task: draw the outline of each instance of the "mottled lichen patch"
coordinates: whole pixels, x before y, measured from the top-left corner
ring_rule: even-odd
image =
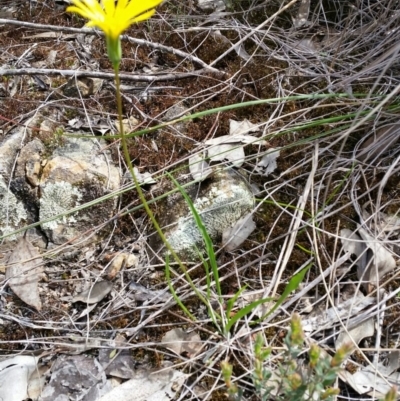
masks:
[[[0,180],[0,231],[1,235],[6,235],[22,227],[24,223],[27,218],[27,214],[22,202],[18,201],[14,194],[9,190],[7,186],[1,178]],[[10,236],[9,239],[15,239],[17,236]]]
[[[105,142],[89,136],[84,138],[66,138],[62,145],[55,149],[44,167],[41,175],[40,186],[41,190],[39,220],[47,219],[66,212],[76,206],[90,202],[120,187],[120,171],[112,162],[110,152],[104,149]],[[83,233],[101,223],[104,216],[108,216],[116,206],[115,200],[110,200],[95,208],[91,207],[83,209],[77,213],[69,214],[64,217],[41,224],[51,242],[58,244],[77,238]]]
[[[214,241],[220,239],[224,230],[231,227],[242,217],[253,209],[254,205],[254,196],[244,179],[231,171],[219,170],[210,179],[210,183],[200,187],[197,197],[193,199],[193,203],[210,237]],[[186,205],[182,205],[176,204],[176,211],[183,207],[187,208],[186,214],[178,218],[173,227],[166,232],[166,237],[170,244],[179,256],[193,260],[198,258],[198,252],[204,250],[204,239],[191,213]],[[186,202],[182,199],[180,202]]]
[[[43,188],[40,203],[40,220],[45,220],[58,215],[66,213],[69,210],[79,205],[82,196],[78,189],[74,187],[68,182],[62,181],[54,183],[50,183]],[[75,223],[76,221],[73,213],[42,224],[42,228],[51,230],[56,228],[60,224],[66,224]]]

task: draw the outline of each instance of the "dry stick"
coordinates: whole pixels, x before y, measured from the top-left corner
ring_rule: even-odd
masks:
[[[318,162],[318,143],[316,143],[315,148],[314,156],[312,160],[312,169],[311,171],[302,195],[299,198],[295,213],[290,225],[289,230],[292,233],[285,240],[282,251],[279,257],[276,268],[279,268],[278,274],[275,280],[275,283],[271,283],[271,288],[274,285],[271,297],[276,295],[283,271],[286,267],[295,244],[299,229],[305,209],[305,208],[314,178]],[[268,295],[270,288],[268,288],[263,297],[269,296]]]
[[[243,43],[248,39],[256,32],[272,21],[277,16],[297,2],[299,0],[293,0],[285,6],[283,7],[266,20],[249,33],[246,35],[240,40],[233,45],[209,65],[210,68],[214,66],[216,64],[232,51],[236,49],[239,45]],[[0,22],[1,24],[1,19]]]
[[[121,35],[121,40],[127,40],[131,43],[147,46],[185,58],[201,66],[202,70],[222,76],[226,76],[226,73],[222,72],[217,69],[212,67],[197,57],[183,51],[171,47],[145,40],[131,37],[127,35]],[[5,19],[0,19],[0,24],[19,26],[39,30],[44,30],[56,32],[62,32],[82,34],[100,35],[104,37],[104,34],[97,30],[85,28],[75,28],[34,23]],[[110,75],[114,76],[113,73]]]
[[[0,69],[0,76],[32,75],[44,75],[48,76],[52,75],[76,77],[88,77],[113,80],[114,78],[114,73],[100,72],[85,70],[72,70],[50,69],[26,68],[19,68],[17,69]],[[173,80],[183,79],[195,76],[203,76],[207,69],[200,69],[192,72],[157,74],[152,75],[148,74],[120,74],[120,80],[142,82],[155,82]]]

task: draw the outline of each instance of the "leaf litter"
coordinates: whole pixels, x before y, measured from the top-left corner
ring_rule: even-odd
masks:
[[[382,244],[380,239],[369,234],[366,229],[363,228],[359,225],[356,233],[346,229],[341,231],[343,245],[345,249],[353,254],[357,257],[357,274],[359,281],[367,283],[368,289],[370,285],[377,286],[384,276],[396,267],[396,262],[392,255]],[[367,249],[372,252],[368,254]]]
[[[29,397],[28,390],[30,379],[37,369],[38,359],[37,357],[24,355],[20,355],[0,361],[0,399],[10,401],[22,401]]]
[[[203,348],[203,343],[200,338],[199,334],[194,331],[190,332],[186,332],[180,328],[176,328],[169,331],[164,335],[161,341],[164,346],[174,352],[178,355],[186,354],[189,358],[195,357]]]
[[[261,138],[248,134],[250,132],[260,132],[260,126],[245,119],[242,121],[230,120],[229,134],[206,140],[201,146],[203,150],[197,152],[189,158],[189,167],[192,177],[196,180],[205,180],[212,172],[211,162],[225,162],[234,167],[238,168],[242,166],[245,161],[245,157],[244,146],[249,145],[255,145],[264,146],[268,143]]]
[[[43,261],[37,249],[24,237],[19,239],[19,240],[14,250],[11,254],[7,262],[6,273],[6,278],[10,287],[19,298],[27,304],[39,311],[42,307],[39,291],[38,283],[43,272]]]
[[[252,132],[257,132],[251,130],[256,128],[250,124],[243,124],[244,132],[238,134],[232,143],[228,138],[223,138],[221,145],[223,146],[217,151],[211,150],[209,155],[207,148],[215,145],[204,145],[206,147],[205,154],[200,153],[200,156],[196,162],[198,162],[200,168],[197,169],[197,177],[195,179],[205,179],[209,171],[211,171],[215,163],[226,163],[241,168],[242,167],[252,172],[250,174],[254,174],[254,171],[265,177],[260,177],[263,180],[258,184],[265,185],[264,190],[269,195],[260,201],[267,201],[268,207],[255,211],[254,219],[258,223],[262,218],[269,222],[263,225],[262,228],[259,227],[259,231],[255,237],[261,242],[252,250],[252,254],[257,253],[257,261],[256,264],[245,266],[250,261],[238,257],[242,251],[240,250],[234,253],[238,259],[234,261],[234,265],[224,266],[224,258],[226,259],[227,255],[223,254],[218,261],[221,264],[220,268],[223,276],[225,274],[225,268],[229,273],[223,278],[229,289],[233,282],[230,281],[230,272],[235,271],[236,279],[241,286],[246,279],[246,284],[249,284],[255,288],[272,286],[282,281],[282,274],[290,276],[292,269],[298,267],[298,264],[304,263],[302,259],[302,253],[298,251],[289,256],[280,251],[285,248],[281,246],[280,237],[286,240],[287,227],[291,227],[287,219],[282,219],[282,225],[278,218],[271,223],[276,216],[276,210],[282,211],[282,215],[290,215],[290,208],[287,208],[288,204],[296,204],[296,199],[301,195],[302,184],[304,183],[303,177],[310,173],[307,166],[306,157],[302,160],[298,157],[297,148],[301,147],[296,145],[296,150],[289,152],[284,147],[293,140],[301,139],[301,132],[288,135],[289,140],[285,140],[285,137],[281,135],[279,125],[281,122],[283,126],[290,129],[292,126],[289,124],[292,121],[299,121],[295,114],[300,110],[296,110],[296,105],[290,105],[291,109],[290,116],[280,112],[280,104],[270,108],[274,114],[277,111],[281,113],[279,116],[273,114],[267,116],[272,122],[275,119],[280,122],[273,128],[273,134],[278,133],[275,138],[274,135],[269,136],[268,141],[273,141],[275,148],[270,148],[269,150],[261,149],[261,146],[267,145],[259,141],[255,143],[256,146],[251,147],[253,160],[257,160],[258,164],[251,164],[251,158],[243,158],[243,154],[249,155],[251,149],[247,148],[245,153],[242,151],[247,141],[253,141],[255,137],[259,139],[258,135],[249,135]],[[94,348],[96,351],[92,351],[90,354],[94,358],[97,352],[103,351],[104,341],[94,341],[94,338],[97,338],[97,330],[110,333],[120,330],[122,332],[130,330],[129,333],[133,333],[135,336],[133,341],[128,346],[132,354],[134,353],[133,343],[140,345],[143,338],[146,347],[159,346],[159,341],[156,340],[162,337],[157,337],[152,335],[157,332],[158,335],[162,326],[156,318],[159,310],[161,310],[168,298],[171,298],[169,293],[164,290],[153,290],[155,282],[158,285],[166,283],[160,283],[160,276],[162,275],[157,271],[157,268],[154,269],[153,266],[147,266],[143,269],[143,266],[130,266],[123,262],[116,266],[109,278],[118,290],[117,294],[121,302],[127,305],[127,309],[121,311],[116,308],[113,300],[107,304],[107,307],[101,310],[98,308],[93,309],[93,313],[84,319],[76,319],[72,313],[67,302],[54,304],[65,316],[46,316],[50,320],[46,327],[54,326],[54,333],[59,336],[58,341],[64,344],[68,342],[69,334],[72,331],[82,332],[82,337],[79,343],[76,342],[75,351],[72,345],[75,341],[71,341],[71,347],[67,350],[61,351],[61,347],[58,348],[55,344],[53,348],[56,352],[67,352],[71,354],[75,352],[83,352]],[[326,65],[322,62],[323,78],[319,77],[320,62],[323,55],[319,50],[319,44],[324,44],[326,37],[333,36],[342,40],[346,45],[334,50],[339,58],[344,48],[348,48],[345,35],[341,36],[345,31],[341,31],[339,36],[334,32],[325,33],[324,39],[321,41],[319,37],[323,35],[318,29],[318,35],[313,36],[312,40],[307,37],[304,38],[300,31],[296,32],[297,35],[294,42],[292,38],[281,35],[282,31],[279,26],[280,35],[277,36],[277,48],[273,50],[274,54],[282,57],[281,49],[290,49],[290,64],[295,67],[292,71],[286,71],[274,64],[273,55],[271,54],[271,49],[265,46],[263,41],[256,31],[253,32],[253,37],[258,43],[262,51],[260,53],[267,52],[266,59],[260,58],[257,63],[252,63],[254,54],[249,54],[245,50],[244,44],[249,50],[247,41],[246,43],[239,40],[239,45],[235,47],[236,43],[232,44],[232,53],[237,52],[242,59],[249,59],[249,63],[242,63],[243,64],[256,64],[263,67],[262,75],[268,77],[268,81],[276,78],[276,89],[274,85],[273,93],[267,93],[263,89],[271,83],[263,81],[263,77],[255,76],[253,80],[253,72],[257,74],[254,70],[250,75],[252,77],[252,82],[245,80],[245,84],[242,87],[239,81],[232,80],[229,82],[229,90],[232,91],[233,97],[239,95],[235,93],[236,85],[240,91],[242,91],[237,98],[243,95],[243,99],[247,99],[247,89],[254,86],[254,93],[250,93],[251,100],[254,98],[254,93],[257,94],[257,98],[276,97],[275,89],[280,96],[281,91],[287,92],[288,89],[291,93],[298,93],[300,88],[295,88],[291,85],[289,80],[281,76],[290,75],[296,77],[292,79],[301,82],[311,81],[313,85],[317,84],[320,89],[326,77]],[[387,216],[393,216],[393,218],[384,219],[381,220],[376,218],[378,216],[378,212],[373,213],[374,224],[381,222],[382,226],[377,225],[374,228],[370,225],[362,226],[371,238],[365,235],[359,235],[361,232],[354,230],[355,224],[351,211],[350,213],[348,212],[351,207],[350,201],[344,213],[346,218],[351,220],[343,224],[343,220],[341,222],[340,227],[350,227],[351,224],[350,239],[353,243],[351,246],[355,246],[358,241],[363,244],[363,252],[354,251],[348,248],[347,252],[362,255],[354,262],[354,258],[349,259],[348,264],[345,267],[345,271],[348,272],[348,268],[355,264],[361,264],[360,271],[357,278],[365,281],[366,277],[374,284],[370,289],[373,291],[379,280],[379,287],[385,279],[391,277],[393,261],[383,263],[387,255],[384,257],[381,249],[374,244],[378,243],[381,244],[385,251],[389,252],[395,261],[397,257],[395,244],[392,246],[391,242],[397,239],[398,233],[396,233],[397,227],[396,217],[388,212]],[[384,171],[380,166],[387,161],[387,156],[395,153],[396,142],[392,136],[389,142],[386,141],[383,135],[375,135],[374,138],[368,143],[363,139],[365,136],[361,136],[362,139],[360,151],[364,154],[359,159],[357,152],[351,154],[355,155],[356,159],[362,161],[362,173],[365,178],[367,188],[364,188],[364,180],[355,175],[360,171],[359,166],[353,167],[354,160],[346,160],[348,164],[341,171],[340,168],[337,171],[331,173],[334,182],[338,177],[333,175],[338,172],[349,171],[351,165],[351,173],[348,182],[354,181],[356,183],[353,188],[349,189],[346,182],[341,175],[338,180],[344,185],[342,199],[337,198],[323,210],[331,212],[335,210],[332,207],[338,199],[340,204],[347,202],[346,197],[349,192],[353,197],[352,199],[358,200],[358,198],[366,195],[373,197],[375,193],[368,188],[368,185],[373,185],[376,176],[379,180]],[[84,263],[81,260],[73,259],[73,262],[65,262],[62,257],[56,260],[56,263],[51,263],[52,269],[59,261],[62,261],[56,275],[52,272],[49,274],[50,284],[42,287],[46,289],[46,293],[42,293],[42,302],[45,296],[47,300],[54,302],[54,298],[59,297],[59,293],[72,294],[76,280],[80,280],[84,273],[78,271],[84,271],[87,275],[85,278],[87,281],[93,281],[93,276],[89,276],[93,274],[97,277],[103,277],[104,267],[101,264],[96,264],[97,261]],[[132,95],[126,96],[124,101],[128,102],[123,106],[128,106],[130,115],[132,114],[131,110],[136,110],[133,112],[139,118],[140,115],[140,121],[153,121],[154,115],[150,114],[146,104],[141,103],[139,108],[134,102],[138,99],[142,102],[144,99],[150,103],[151,100],[153,108],[157,113],[163,109],[159,106],[165,106],[160,103],[157,96],[151,90],[156,90],[152,85],[148,85],[151,90],[146,89],[142,90],[140,88]],[[157,149],[159,153],[156,157],[158,160],[170,159],[168,153],[163,153],[168,148],[163,141],[163,138],[151,135],[152,144],[147,143],[145,136],[143,142],[145,146],[132,146],[132,152],[135,152],[135,163],[143,173],[143,168],[149,169],[153,173],[161,165],[154,162],[155,159],[147,161],[148,152],[146,156],[141,154],[146,146],[150,149]],[[76,125],[81,125],[91,131],[93,129],[103,134],[114,127],[110,119],[111,114],[99,112],[102,115],[106,116],[96,122],[90,113],[97,112],[92,106],[81,109],[81,103],[77,107],[75,102],[73,105],[67,104],[70,109],[75,109],[78,116],[76,117]],[[91,46],[86,49],[82,46],[85,45],[84,36],[82,35],[78,42],[78,53],[80,60],[76,60],[75,54],[74,58],[71,58],[76,66],[84,66],[88,73],[90,73],[94,67],[94,70],[100,69],[97,63],[97,56],[95,54],[96,46]],[[324,20],[325,16],[324,14],[318,16],[310,6],[310,2],[307,1],[301,3],[308,5],[306,10],[304,5],[300,13],[297,14],[289,10],[292,16],[295,16],[293,21],[293,28],[308,27],[311,26],[312,29],[319,27],[315,24],[315,21],[320,21],[322,16]],[[329,237],[331,234],[328,227],[333,227],[336,222],[328,217],[317,227],[327,231],[324,232],[325,238],[328,238],[328,240],[324,242],[324,254],[322,258],[322,267],[325,267],[326,260],[323,260],[325,256],[327,259],[332,258],[332,261],[328,260],[329,266],[333,266],[337,260],[334,248],[329,246]],[[120,244],[124,241],[120,239],[122,235],[130,236],[133,229],[132,227],[135,226],[141,237],[145,232],[145,223],[140,218],[129,221],[129,235],[127,230],[121,231],[119,226],[116,229],[115,241],[112,241],[112,252],[118,252],[123,245]],[[20,326],[39,327],[41,323],[38,320],[34,320],[36,318],[25,314],[22,309],[15,313],[15,307],[10,303],[10,313],[4,308],[4,314],[10,318],[17,316]],[[46,43],[47,49],[37,49],[45,63],[54,64],[54,68],[58,67],[63,58],[68,59],[68,57],[63,57],[65,53],[63,49],[58,48],[56,58],[47,50],[52,46],[51,37],[48,37],[49,43]],[[331,152],[336,155],[337,150],[332,147],[331,136],[327,142],[322,137],[319,143],[327,148],[321,149],[320,159],[318,160],[318,168],[321,168],[322,175],[326,169],[328,175],[330,166],[329,163],[326,163],[328,153]],[[136,48],[131,49],[137,58],[139,70],[149,71],[151,74],[153,71],[159,71],[165,67],[158,64],[156,59],[158,56],[150,60],[141,60],[140,52]],[[11,100],[9,98],[16,97],[18,93],[24,86],[26,78],[7,78],[9,87],[5,89],[9,98],[4,97],[4,105]],[[380,356],[385,363],[374,363],[374,369],[386,375],[385,377],[396,374],[398,365],[385,362],[384,358],[393,358],[391,353],[380,352]],[[275,179],[271,174],[276,167],[276,158],[271,160],[268,156],[271,149],[278,149],[276,154],[283,153],[280,160],[282,161],[282,178],[280,177],[281,181]],[[147,320],[143,322],[143,327],[138,321],[137,317],[139,314],[136,308],[138,302],[149,302],[150,308],[146,307],[149,312],[151,314]],[[315,326],[315,330],[318,331],[321,336],[321,341],[329,341],[328,346],[331,346],[334,341],[330,341],[329,335],[332,334],[332,324],[329,325],[329,321],[324,321],[324,326],[319,327]],[[348,311],[347,317],[346,314],[340,315],[344,323],[349,319],[349,324],[356,315],[353,314],[354,306],[351,303],[344,304],[345,301],[342,300],[334,305],[338,305],[340,310],[344,306]],[[268,341],[273,341],[273,338],[279,338],[280,334],[275,326],[270,328],[268,324],[260,323],[260,328],[265,332]],[[331,295],[337,297],[336,291],[341,292],[343,287],[339,277],[341,275],[332,274],[329,278],[333,280],[327,283],[332,284],[332,288],[328,288],[328,290],[333,290]],[[238,344],[233,341],[229,344],[229,357],[233,349],[236,357],[239,356],[251,364],[250,353],[247,352],[250,348],[246,348],[246,352],[240,350],[240,353],[234,348]],[[18,68],[28,66],[31,59],[38,56],[34,52],[27,52],[26,57],[18,55],[14,58],[18,60]],[[93,97],[91,99],[84,99],[84,101],[94,101],[111,109],[115,105],[110,106],[106,104],[107,97],[110,97],[105,84],[101,91],[102,95],[106,93],[106,96],[102,97],[101,102],[98,102],[98,96],[93,91]],[[223,19],[221,19],[221,14],[215,13],[207,16],[208,19],[217,23],[216,27],[222,21],[224,26],[230,26],[229,15],[223,15]],[[111,347],[104,350],[109,356],[113,356],[109,360],[118,360],[118,355],[127,356],[129,361],[129,354],[121,351],[116,357],[115,352],[120,345],[117,345],[114,349],[112,345],[107,344],[107,347]],[[200,371],[199,377],[202,378],[202,374],[208,375],[207,379],[214,377],[217,378],[219,372],[216,373],[208,366],[207,369],[202,369],[204,365],[195,367]],[[37,90],[38,85],[44,90],[49,90],[45,88],[51,88],[59,85],[54,78],[53,82],[47,86],[40,83],[42,81],[34,78],[35,81],[29,80]],[[316,175],[315,178],[318,184],[315,187],[316,189],[320,183],[320,188],[325,185],[327,193],[331,190],[327,181],[324,181],[324,177]],[[372,360],[372,352],[366,351],[361,346],[371,346],[367,339],[360,340],[361,351]],[[30,342],[29,346],[35,346],[34,341],[37,341],[42,334],[41,331],[37,337],[33,331],[29,330]],[[296,233],[296,243],[298,239],[299,250],[300,246],[304,248],[304,243],[303,231],[300,230]],[[182,94],[189,107],[191,107],[195,104],[191,103],[192,99],[196,99],[196,96],[189,95],[187,91]],[[397,332],[395,322],[388,320],[393,331],[387,335],[389,341],[394,338],[393,333]],[[226,350],[226,343],[224,340],[217,340],[221,354],[223,352],[228,354]],[[184,138],[177,133],[177,138],[183,141],[178,145],[175,142],[173,147],[175,151],[182,144],[184,148],[187,144]],[[117,323],[117,318],[126,314],[126,310],[129,309],[128,318],[126,320],[129,323]],[[186,394],[183,397],[194,399],[192,389],[188,386],[185,388]],[[319,243],[308,243],[306,251],[310,252],[308,245],[310,245],[311,252],[314,252],[314,249],[319,249]],[[375,175],[370,172],[369,164],[379,164],[379,167]],[[258,112],[258,117],[254,114],[248,113],[252,121],[259,121],[264,119]],[[367,377],[369,389],[372,388],[377,375]],[[183,88],[178,84],[173,87],[174,92],[173,97],[176,99],[177,95]],[[380,266],[381,271],[373,276],[373,272],[370,270],[372,265]],[[394,202],[398,194],[392,184],[390,195]],[[303,114],[306,121],[315,117],[312,114],[315,110],[311,107],[311,113]],[[363,310],[360,313],[362,313],[378,302],[376,299],[369,305],[367,301]],[[218,39],[223,40],[222,36],[226,32],[221,29],[220,30],[223,33],[219,35],[219,31],[212,39],[216,41]],[[226,126],[220,125],[216,134],[216,140],[222,132],[224,132]],[[224,242],[226,245],[230,240],[229,238],[235,235],[228,230],[224,237],[228,237]],[[286,271],[279,271],[279,263],[283,258],[286,262],[282,264],[286,267]],[[128,289],[126,283],[133,279],[138,285]],[[66,35],[56,34],[54,36],[57,40],[62,42],[66,38]],[[270,252],[277,260],[266,261],[265,256]],[[345,280],[355,280],[356,275],[346,273]],[[292,308],[287,308],[282,310],[284,316],[292,312]],[[302,87],[301,92],[309,90],[311,94],[316,88]],[[393,31],[393,35],[387,35],[388,40],[397,40],[397,37]],[[378,43],[378,50],[375,42],[373,48],[374,53],[380,54],[379,49],[380,44]],[[126,60],[130,73],[137,68],[137,65],[133,68],[129,64],[129,59]],[[168,94],[161,96],[163,102],[169,102]],[[189,41],[180,47],[183,49],[191,47]],[[312,61],[304,60],[304,53],[313,58]],[[206,399],[212,399],[208,388],[206,388]],[[271,25],[271,32],[268,34],[274,35],[274,20]],[[367,299],[373,298],[373,295],[368,296],[368,292],[363,288],[360,290],[367,294]],[[353,67],[346,64],[346,69],[353,73]],[[362,77],[363,83],[366,83],[369,77],[365,75]],[[186,4],[182,3],[182,7],[188,7],[189,10],[192,2]],[[167,57],[169,52],[162,51],[162,58]],[[44,339],[52,347],[51,337]],[[339,75],[345,71],[340,71],[340,63],[337,63],[336,68],[339,70]],[[393,180],[399,179],[396,172],[392,174]],[[310,221],[303,221],[302,217],[298,218],[302,220],[302,224],[309,225]],[[248,329],[247,322],[240,327],[240,330],[244,328]],[[355,298],[357,303],[362,301],[358,300],[363,297],[357,295]],[[54,282],[61,282],[56,291]],[[149,338],[155,342],[151,345],[146,342]],[[253,151],[257,145],[259,152],[255,155]],[[72,104],[76,99],[67,99],[67,102]],[[197,75],[196,78],[202,84],[202,77]],[[360,138],[356,135],[350,136],[352,140]],[[229,97],[221,96],[221,99],[224,99],[225,104]],[[351,85],[345,85],[346,90],[351,90]],[[329,308],[333,315],[329,314],[329,316],[334,316],[333,307]],[[148,177],[144,177],[143,182],[147,184]],[[390,377],[390,379],[397,383],[396,377]],[[215,383],[211,384],[210,388],[216,389]],[[391,76],[397,76],[389,68]],[[274,69],[279,72],[275,75],[271,72]],[[215,97],[215,88],[212,89],[212,96]],[[272,70],[268,70],[268,65],[271,62]],[[69,325],[69,320],[72,317],[73,325]],[[396,311],[394,307],[393,310],[394,317],[391,318],[394,320]],[[275,233],[277,227],[281,231],[278,234]],[[308,207],[310,198],[304,204]],[[395,287],[398,283],[392,280],[392,283]],[[319,302],[319,299],[317,295],[313,299]],[[368,14],[374,12],[374,10],[367,10]],[[68,43],[68,47],[73,48],[72,43]],[[76,365],[80,364],[80,360],[76,359]],[[210,127],[204,124],[201,129]],[[325,333],[321,333],[322,328],[326,329]],[[241,24],[235,18],[234,23]],[[382,234],[384,230],[388,234],[383,236]],[[244,247],[244,253],[248,251],[248,248]],[[24,347],[25,344],[22,339],[21,346]],[[176,393],[168,395],[172,397],[176,396]],[[335,328],[340,328],[338,321]],[[360,262],[365,258],[366,264]],[[241,383],[242,378],[239,377],[238,383]],[[388,199],[377,199],[378,202]],[[236,30],[236,26],[232,26],[232,30]],[[145,284],[140,288],[139,283]],[[319,288],[314,289],[318,294]],[[241,134],[247,138],[240,138]],[[148,195],[153,196],[153,193],[149,192]],[[157,305],[157,312],[153,305]],[[178,360],[186,362],[184,358]],[[211,37],[213,28],[210,28]],[[320,202],[316,195],[315,200]],[[56,354],[55,359],[61,356]],[[391,371],[386,373],[385,368]],[[232,330],[233,335],[238,334]],[[225,40],[224,45],[229,45]],[[257,53],[256,56],[258,57],[262,55]],[[33,95],[32,91],[26,92]],[[192,138],[188,135],[189,142]],[[153,297],[155,302],[150,302]],[[381,28],[384,24],[378,24]],[[262,35],[264,35],[264,31],[261,29]],[[193,54],[196,54],[196,50],[193,50]],[[210,55],[210,61],[214,56]],[[244,77],[248,72],[244,71]],[[32,113],[32,110],[24,110]],[[66,121],[73,119],[68,117]],[[126,372],[126,378],[130,374]],[[104,379],[104,375],[98,376]],[[60,108],[64,107],[61,102]],[[199,278],[199,283],[201,283],[201,277]],[[243,306],[247,305],[245,300]],[[163,323],[165,322],[165,317],[163,317]],[[107,372],[106,375],[113,376]],[[10,48],[10,55],[13,50]],[[134,296],[131,299],[129,294]],[[248,331],[253,330],[252,326]],[[225,1],[224,10],[227,3]],[[372,20],[376,20],[373,15]],[[358,39],[362,40],[362,35]],[[325,304],[325,308],[330,304]],[[262,113],[266,112],[263,108]],[[337,25],[331,24],[337,28]],[[200,29],[206,29],[206,26]],[[327,49],[328,52],[333,49]],[[157,178],[160,176],[157,172]],[[311,198],[311,204],[314,199]],[[324,215],[321,213],[318,217]],[[74,308],[80,306],[74,305]],[[382,335],[376,334],[377,337]],[[156,55],[157,51],[153,51]],[[96,304],[92,304],[94,308]],[[165,14],[168,19],[168,14]],[[60,44],[65,45],[65,42]],[[172,60],[169,60],[170,65]],[[333,88],[329,87],[330,91]],[[313,254],[310,259],[313,259]],[[199,309],[198,313],[202,312]],[[148,396],[148,399],[153,399]],[[54,297],[51,298],[52,293]],[[271,336],[269,333],[273,332]],[[239,148],[236,150],[234,147]],[[360,371],[365,369],[361,368]],[[190,34],[188,29],[188,35]],[[363,43],[367,47],[366,43]],[[221,121],[224,119],[221,117]],[[224,127],[222,131],[221,127]],[[139,144],[139,141],[135,145]],[[216,144],[218,147],[220,144]],[[345,149],[347,152],[349,149]],[[149,374],[149,370],[146,371]]]
[[[89,304],[94,304],[99,302],[105,298],[111,291],[113,287],[113,283],[103,280],[105,281],[99,281],[95,283],[88,289],[74,296],[72,302],[81,302]]]

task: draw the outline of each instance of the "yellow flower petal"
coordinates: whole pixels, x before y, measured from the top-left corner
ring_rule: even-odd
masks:
[[[87,24],[88,27],[97,27],[104,31],[105,35],[113,39],[117,39],[128,27],[134,23],[146,20],[152,16],[155,11],[155,7],[159,5],[163,0],[118,0],[116,4],[114,0],[101,0],[101,3],[97,0],[72,0],[73,5],[68,7],[66,11],[75,13],[89,20]]]

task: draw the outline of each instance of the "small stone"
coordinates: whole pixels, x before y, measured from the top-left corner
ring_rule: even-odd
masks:
[[[110,265],[107,269],[106,273],[109,280],[113,280],[123,267],[135,267],[137,266],[139,261],[137,256],[132,254],[124,253],[119,253],[113,260]]]
[[[32,161],[26,165],[26,178],[30,185],[34,186],[32,187],[36,187],[39,185],[40,179],[41,165],[40,161]]]
[[[64,95],[70,97],[75,98],[79,98],[81,97],[86,98],[91,96],[97,93],[101,88],[103,80],[96,78],[84,77],[77,79],[73,76],[67,83],[64,87],[63,90]]]
[[[196,209],[210,237],[213,242],[221,240],[223,234],[226,229],[234,226],[238,220],[253,210],[254,206],[254,196],[250,187],[242,176],[230,169],[216,169],[206,180],[186,188],[186,191],[191,198]],[[165,205],[160,205],[160,227],[168,227],[164,234],[169,243],[176,253],[184,260],[199,260],[199,252],[205,252],[205,246],[203,237],[184,198],[179,193],[168,198]],[[156,240],[150,238],[150,244],[155,251],[160,250],[163,245],[157,236]]]

